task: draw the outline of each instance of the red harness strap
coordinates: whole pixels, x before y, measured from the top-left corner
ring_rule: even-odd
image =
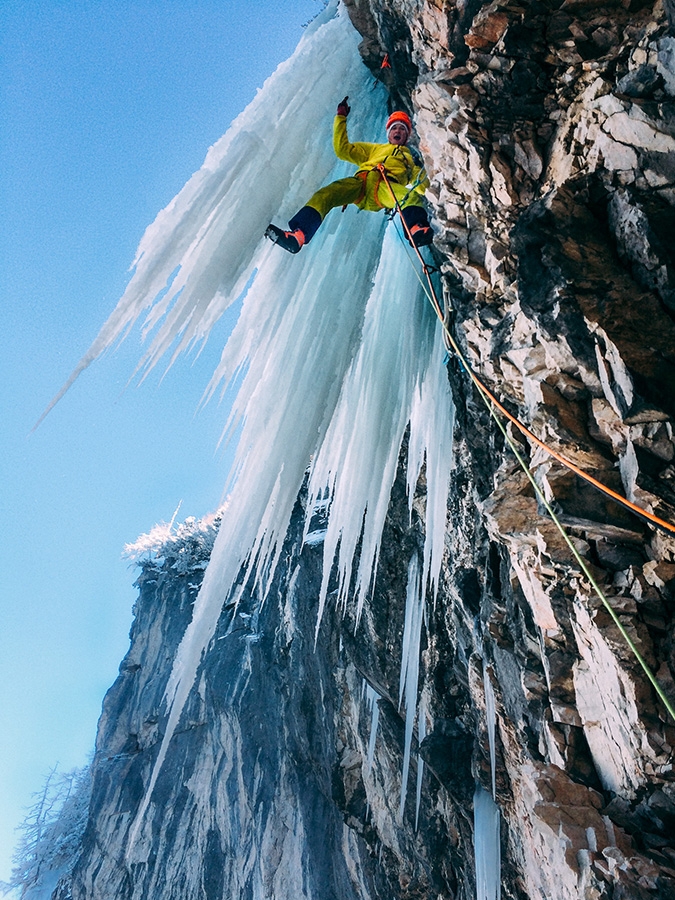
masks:
[[[364,170],[355,172],[355,177],[360,178],[362,182],[361,190],[356,199],[352,201],[355,205],[359,206],[365,197],[366,193],[366,183],[369,172],[368,170]],[[347,203],[342,206],[342,212],[344,212],[349,204]]]

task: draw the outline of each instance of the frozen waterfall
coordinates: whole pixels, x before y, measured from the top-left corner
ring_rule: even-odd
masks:
[[[138,368],[144,374],[157,363],[206,340],[215,322],[236,301],[242,308],[205,397],[236,384],[236,395],[224,433],[238,435],[235,463],[227,487],[228,505],[190,624],[179,647],[166,693],[169,720],[148,790],[131,831],[129,848],[144,838],[144,815],[168,746],[226,600],[230,598],[243,566],[254,573],[262,596],[274,570],[300,488],[309,469],[309,516],[315,502],[329,506],[320,607],[325,606],[330,572],[337,563],[340,602],[345,605],[355,564],[357,614],[367,601],[377,563],[382,530],[403,437],[409,428],[409,496],[425,463],[427,484],[427,533],[419,577],[419,598],[435,590],[441,562],[452,452],[452,406],[444,368],[440,329],[421,291],[413,266],[395,231],[382,215],[333,210],[310,246],[294,258],[261,237],[269,221],[284,223],[319,186],[354,169],[334,158],[331,134],[335,103],[347,93],[351,99],[350,134],[354,139],[381,140],[387,97],[363,65],[356,49],[360,40],[345,11],[333,2],[307,29],[294,55],[279,67],[220,141],[209,150],[203,166],[147,230],[140,244],[128,289],[62,392],[99,355],[122,338],[142,316],[148,348]],[[412,725],[416,700],[410,696],[408,716]]]

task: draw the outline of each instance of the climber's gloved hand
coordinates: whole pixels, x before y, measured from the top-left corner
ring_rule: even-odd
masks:
[[[347,117],[350,112],[350,107],[348,104],[348,96],[344,96],[346,97],[338,104],[337,111],[337,115],[343,116]]]

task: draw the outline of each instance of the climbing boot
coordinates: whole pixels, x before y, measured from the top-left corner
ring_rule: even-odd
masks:
[[[410,235],[415,246],[419,248],[420,247],[427,246],[431,244],[433,240],[433,233],[430,227],[416,224],[410,228]]]
[[[265,232],[265,236],[292,254],[297,254],[306,242],[305,234],[300,228],[293,231],[285,231],[271,223]]]
[[[432,243],[433,239],[433,234],[426,211],[422,206],[413,205],[405,207],[400,211],[406,225],[406,237],[411,245],[418,247],[426,246]]]

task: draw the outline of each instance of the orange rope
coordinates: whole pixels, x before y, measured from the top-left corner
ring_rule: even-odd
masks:
[[[675,535],[675,526],[636,504],[607,486],[582,469],[573,462],[549,446],[539,438],[505,407],[474,373],[448,328],[431,278],[429,269],[413,239],[399,204],[388,180],[383,166],[378,166],[394,202],[394,208],[399,214],[408,238],[416,253],[428,282],[435,311],[443,327],[446,349],[452,349],[474,384],[491,403],[530,440],[563,465],[606,495],[638,515],[665,529]]]

